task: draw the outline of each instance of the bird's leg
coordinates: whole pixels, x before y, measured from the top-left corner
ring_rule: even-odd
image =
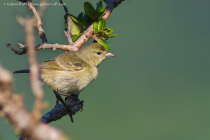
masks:
[[[63,93],[58,93],[61,95],[68,97],[70,97],[70,95]]]
[[[64,100],[63,99],[57,91],[53,90],[56,97],[61,103],[65,104]]]
[[[70,98],[68,97],[65,98],[65,100],[68,100],[73,101],[71,100],[75,101],[74,105],[72,106],[77,105],[82,106],[80,108],[82,112],[83,106],[83,102],[85,101],[81,101],[77,98],[76,102],[75,99],[77,97],[71,96]],[[72,124],[73,122],[73,115],[75,115],[75,112],[72,112],[70,109],[68,115],[70,116],[71,120]],[[73,98],[72,99],[72,97],[73,97]],[[78,103],[78,101],[79,101],[79,102]]]
[[[83,107],[83,101],[81,101],[78,99],[78,95],[80,94],[73,94],[69,95],[64,93],[58,93],[58,92],[54,90],[54,93],[57,99],[58,100],[65,105],[65,103],[68,99],[70,101],[75,101],[76,102],[75,105],[81,105],[81,111]],[[72,111],[71,113],[71,109],[70,112],[68,114],[70,117],[72,124],[73,122],[73,117],[74,113]],[[64,103],[64,101],[62,97],[61,96],[61,95],[66,96],[65,101]],[[77,102],[78,101],[80,102]]]
[[[78,95],[80,94],[70,94],[70,95],[63,93],[57,93],[60,95],[67,96],[65,98],[65,102],[66,102],[68,98],[73,99],[75,101],[81,101],[78,99]]]
[[[75,115],[75,113],[74,113],[70,110],[71,111],[67,114],[70,116],[71,120],[72,124],[73,122],[73,115]],[[81,112],[83,108],[83,102],[85,101],[81,101],[77,104],[80,105],[81,105]]]
[[[69,94],[71,95],[67,95],[65,99],[65,103],[67,99],[68,101],[68,98],[70,98],[74,100],[75,101],[80,101],[78,98],[78,94]],[[62,95],[62,94],[61,93],[61,95]],[[64,96],[65,96],[65,95],[64,94]]]
[[[78,94],[70,94],[70,95],[63,93],[58,93],[58,92],[54,90],[54,93],[58,101],[59,100],[61,103],[65,104],[66,101],[69,100],[71,103],[72,100],[78,103],[75,103],[75,105],[81,105],[82,106],[81,110],[82,112],[83,104],[84,101],[80,101],[78,97],[80,95]],[[64,100],[63,99],[60,95],[66,96],[65,101],[65,103]]]
[[[69,98],[74,100],[75,101],[80,101],[78,98],[78,94],[70,94],[70,95],[63,93],[58,93],[58,92],[54,90],[54,92],[56,96],[57,99],[63,103],[65,103],[67,100]],[[65,101],[65,102],[64,102],[62,97],[60,95],[66,96]]]
[[[68,96],[70,95],[65,94],[65,95],[61,93],[60,95],[57,91],[54,90],[54,93],[57,99],[57,103],[58,101],[58,100],[65,105],[65,103],[62,97],[61,96],[61,95]],[[70,118],[72,123],[73,123],[73,117],[71,113],[69,113]],[[66,98],[67,98],[67,97],[66,96]],[[65,101],[66,101],[66,100],[65,99]]]

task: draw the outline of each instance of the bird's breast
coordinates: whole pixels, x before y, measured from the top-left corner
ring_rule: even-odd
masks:
[[[82,75],[79,79],[77,83],[77,86],[80,91],[81,91],[89,84],[94,80],[95,80],[98,74],[98,69],[94,67],[92,68],[90,68],[85,71],[86,72],[81,72],[82,74],[80,75]]]
[[[66,93],[70,94],[75,93],[79,93],[90,83],[97,77],[98,73],[98,69],[95,67],[91,67],[89,68],[85,68],[79,71],[60,71],[58,70],[50,71],[46,69],[41,71],[41,78],[45,84],[46,84],[52,88],[54,90],[56,90],[62,93]],[[45,74],[42,74],[43,73]]]

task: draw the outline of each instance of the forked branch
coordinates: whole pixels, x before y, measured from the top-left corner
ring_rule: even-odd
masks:
[[[33,5],[31,4],[33,3],[28,0],[21,0],[19,1],[27,2],[27,4],[29,8],[34,14],[37,21],[35,25],[38,29],[40,37],[42,40],[42,44],[35,47],[35,50],[50,49],[56,50],[59,49],[66,51],[76,51],[85,43],[86,43],[89,38],[92,37],[93,33],[93,24],[90,25],[77,40],[73,43],[71,37],[70,32],[71,34],[71,18],[68,16],[66,17],[68,17],[67,22],[68,20],[67,32],[64,31],[66,37],[67,37],[69,44],[70,45],[62,45],[57,43],[55,44],[47,44],[47,40],[44,31],[41,26],[42,24],[41,19],[38,13],[40,13],[41,16],[43,14],[43,10],[39,10],[39,12],[37,12]],[[105,0],[103,1],[107,4],[106,8],[106,12],[103,18],[106,19],[111,15],[111,13],[115,7],[119,5],[123,0]],[[15,54],[17,54],[21,55],[27,53],[27,50],[28,46],[20,44],[22,45],[20,46],[25,46],[22,51],[15,50],[15,49],[11,47],[12,46],[8,44],[7,47],[11,49]],[[66,14],[68,15],[68,9],[67,8],[63,3],[62,0],[60,0],[60,2],[63,6]]]

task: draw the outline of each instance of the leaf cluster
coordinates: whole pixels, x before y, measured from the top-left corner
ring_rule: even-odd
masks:
[[[72,20],[72,25],[71,34],[74,35],[75,35],[72,40],[74,42],[78,39],[87,28],[92,24],[93,24],[93,31],[97,38],[101,38],[101,41],[100,39],[96,39],[98,43],[102,44],[108,51],[110,48],[110,47],[105,41],[109,38],[116,36],[117,36],[117,34],[111,35],[114,30],[111,28],[105,27],[106,23],[106,19],[102,18],[105,13],[106,13],[106,9],[104,7],[103,9],[102,1],[100,0],[97,4],[96,8],[93,7],[91,3],[87,2],[84,2],[84,11],[86,12],[82,12],[77,16],[73,16],[75,15],[69,14],[69,15]],[[67,25],[67,15],[64,16],[65,22],[66,27]]]

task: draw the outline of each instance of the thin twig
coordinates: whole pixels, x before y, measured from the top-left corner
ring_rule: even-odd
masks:
[[[57,51],[55,50],[60,49],[66,51],[70,50],[71,51],[75,51],[79,50],[75,47],[71,47],[71,45],[67,45],[57,44],[58,43],[54,44],[45,44],[45,43],[41,45],[40,44],[35,47],[35,50],[38,51],[44,49],[53,49],[53,51]],[[18,43],[18,46],[22,49],[24,50],[20,51],[16,50],[9,44],[7,44],[7,47],[11,49],[14,53],[19,55],[26,54],[27,52],[27,48],[29,47],[20,43]]]
[[[10,45],[12,44],[7,44],[6,46],[12,50],[15,54],[21,55],[27,53],[27,47],[21,49],[24,49],[21,51],[16,50]]]
[[[66,51],[70,51],[68,50],[72,51],[76,51],[79,50],[75,47],[70,46],[72,45],[63,45],[59,44],[55,43],[57,44],[44,44],[37,46],[36,50],[49,49],[53,49],[54,52],[56,49],[60,49]]]
[[[98,38],[96,34],[93,35],[89,37],[93,39],[96,41],[98,40]]]
[[[67,38],[70,45],[73,45],[73,42],[71,38],[71,34],[72,24],[71,26],[72,22],[72,21],[69,15],[67,7],[63,4],[62,0],[60,0],[60,3],[64,8],[67,18],[67,33],[65,30],[64,33]]]
[[[39,14],[42,15],[43,15],[43,12],[45,8],[45,6],[42,6],[42,8],[39,8],[39,12],[37,12],[37,11],[33,5],[33,3],[29,1],[27,1],[27,4],[29,8],[34,14],[35,17],[32,18],[33,20],[32,19],[33,23],[36,19],[36,24],[34,24],[37,28],[39,32],[39,35],[42,40],[42,43],[47,43],[47,39],[43,29],[42,27],[42,23],[43,24],[39,15]],[[43,2],[47,2],[47,0],[43,0]]]
[[[119,5],[122,1],[125,1],[123,0],[102,0],[107,4],[106,9],[106,13],[103,17],[105,20],[109,17],[113,9]]]

